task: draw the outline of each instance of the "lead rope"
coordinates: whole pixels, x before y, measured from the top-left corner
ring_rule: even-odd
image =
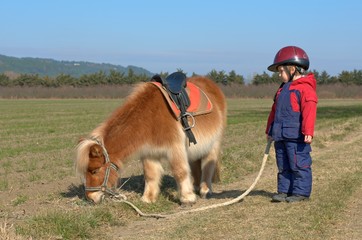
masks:
[[[237,197],[231,200],[221,203],[211,205],[194,209],[168,214],[146,214],[144,213],[132,203],[124,199],[121,199],[117,201],[125,203],[133,208],[140,216],[145,217],[151,217],[159,219],[160,218],[165,218],[179,215],[184,214],[197,212],[215,208],[231,205],[240,201],[241,200],[250,193],[255,186],[259,180],[265,167],[268,157],[272,141],[268,140],[265,150],[263,159],[261,167],[257,176],[252,184],[244,193]]]

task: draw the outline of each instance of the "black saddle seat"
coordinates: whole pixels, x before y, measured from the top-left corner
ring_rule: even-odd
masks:
[[[171,74],[165,79],[168,85],[168,88],[172,93],[177,94],[182,92],[186,87],[186,76],[184,73],[180,72],[175,72]]]
[[[151,81],[155,81],[161,83],[162,85],[167,91],[169,95],[172,99],[179,109],[181,113],[181,122],[188,137],[190,141],[196,144],[196,139],[191,131],[191,127],[189,126],[187,118],[190,114],[187,114],[187,109],[190,105],[190,99],[187,93],[186,88],[187,82],[187,78],[185,74],[181,72],[175,72],[167,76],[165,80],[159,75],[154,75],[151,79]]]
[[[159,75],[158,74],[153,76],[151,80],[152,81],[160,82],[166,89],[169,93],[170,96],[180,110],[184,107],[185,107],[185,111],[190,105],[190,100],[188,95],[186,91],[187,78],[185,74],[181,72],[175,72],[167,76],[165,80]]]

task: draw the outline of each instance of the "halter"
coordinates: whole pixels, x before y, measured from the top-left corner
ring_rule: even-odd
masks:
[[[108,164],[105,174],[103,183],[100,186],[96,187],[87,187],[85,184],[85,191],[95,192],[96,191],[102,191],[103,193],[107,193],[110,195],[115,196],[117,195],[114,191],[107,187],[107,184],[108,182],[111,169],[114,169],[117,173],[119,170],[119,169],[117,165],[110,161],[107,151],[104,146],[98,139],[92,138],[96,143],[102,147],[104,158],[105,156],[105,164]]]

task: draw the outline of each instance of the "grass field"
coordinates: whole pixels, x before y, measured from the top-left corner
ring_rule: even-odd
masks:
[[[80,136],[85,136],[107,117],[112,111],[122,103],[122,99],[14,100],[0,99],[0,106],[0,208],[0,239],[94,239],[354,239],[355,229],[359,229],[358,220],[354,221],[353,214],[359,199],[362,195],[362,162],[361,146],[362,136],[362,100],[334,100],[322,99],[319,104],[315,138],[312,147],[314,183],[311,201],[294,204],[272,204],[269,197],[276,191],[276,174],[275,159],[272,148],[268,163],[260,181],[254,190],[241,202],[227,207],[166,219],[153,219],[140,217],[127,205],[114,202],[94,206],[83,200],[83,190],[73,168],[74,149]],[[215,185],[215,196],[207,200],[199,200],[193,207],[204,206],[225,201],[236,197],[249,187],[259,169],[265,146],[265,123],[272,101],[268,99],[228,99],[228,124],[223,144],[221,182]],[[129,162],[122,172],[122,179],[130,179],[124,187],[125,193],[132,202],[147,213],[169,213],[182,211],[175,198],[176,194],[174,180],[168,175],[164,178],[162,192],[159,201],[154,204],[144,204],[140,200],[143,188],[141,165],[137,162]]]

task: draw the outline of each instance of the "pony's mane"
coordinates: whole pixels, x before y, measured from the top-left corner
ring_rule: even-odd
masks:
[[[139,97],[140,93],[142,96],[146,90],[147,92],[146,88],[151,85],[148,83],[139,83],[137,84],[136,84],[129,96],[126,99],[126,103],[128,102],[132,102],[139,98],[140,96]]]
[[[113,135],[115,129],[121,126],[125,129],[128,124],[133,124],[133,120],[137,119],[142,110],[139,109],[151,100],[149,99],[154,97],[154,92],[159,90],[153,84],[147,83],[140,83],[134,86],[132,91],[127,97],[121,106],[114,110],[106,120],[96,129],[92,132],[91,136],[96,136],[100,139],[109,140],[109,134]]]
[[[80,141],[76,148],[76,152],[75,167],[76,173],[82,177],[84,177],[88,167],[89,161],[89,155],[90,147],[95,144],[104,144],[103,140],[107,130],[108,125],[110,125],[109,120],[120,117],[123,110],[121,106],[107,119],[91,132],[90,136]],[[131,93],[127,98],[123,105],[129,104],[136,101],[144,92],[149,85],[149,84],[140,83],[136,85]]]
[[[85,173],[87,170],[89,162],[89,155],[90,147],[95,144],[97,144],[96,140],[92,138],[88,138],[90,139],[84,139],[80,141],[76,148],[76,156],[75,165],[76,173],[82,177],[83,177]]]

